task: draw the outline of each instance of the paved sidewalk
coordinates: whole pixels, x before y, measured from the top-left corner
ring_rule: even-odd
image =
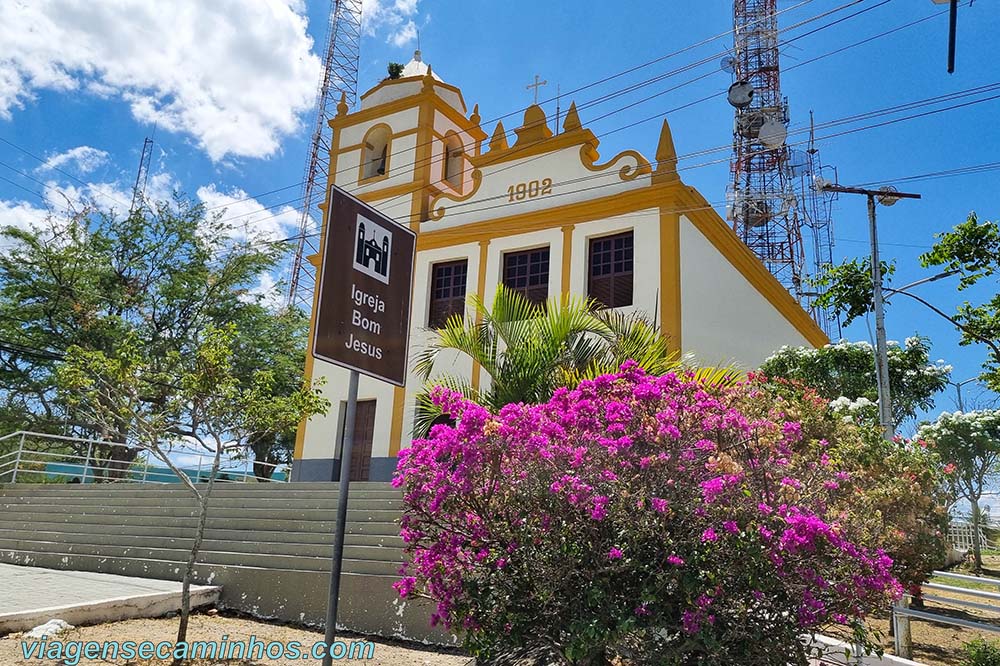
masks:
[[[75,625],[142,617],[155,617],[180,608],[181,586],[179,582],[129,577],[110,574],[46,569],[5,564],[0,563],[0,634],[26,630],[55,618],[61,619]],[[221,588],[216,586],[192,586],[192,607],[217,602]]]

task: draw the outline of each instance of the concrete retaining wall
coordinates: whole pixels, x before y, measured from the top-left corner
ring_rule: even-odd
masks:
[[[196,526],[196,503],[185,488],[147,485],[52,485],[0,484],[0,562],[52,568],[91,571],[179,581]],[[210,504],[207,529],[196,573],[196,583],[222,586],[221,605],[262,617],[320,626],[324,622],[338,490],[336,483],[217,484]],[[436,643],[456,643],[457,637],[429,626],[429,603],[401,601],[392,587],[403,559],[402,542],[397,533],[402,495],[386,483],[356,483],[351,486],[339,617],[341,628],[362,633]]]

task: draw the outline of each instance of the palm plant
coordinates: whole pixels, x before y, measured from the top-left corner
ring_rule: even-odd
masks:
[[[419,397],[413,432],[414,436],[424,436],[441,413],[429,400],[429,390],[436,385],[446,386],[495,412],[508,403],[537,403],[547,401],[559,387],[575,387],[580,381],[618,370],[622,363],[630,359],[652,374],[661,374],[686,368],[680,354],[673,350],[656,325],[642,314],[600,309],[596,302],[578,297],[551,299],[546,306],[533,303],[521,294],[500,284],[490,307],[475,295],[468,299],[475,316],[469,322],[459,313],[450,317],[442,328],[434,331],[435,339],[416,357],[415,370],[426,383]],[[465,377],[443,374],[431,378],[438,355],[447,350],[456,351],[470,358],[488,377],[477,390]],[[716,384],[734,381],[739,374],[729,368],[703,368],[694,371],[699,379]]]

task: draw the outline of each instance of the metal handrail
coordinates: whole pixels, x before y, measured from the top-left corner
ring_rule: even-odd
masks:
[[[1000,593],[972,589],[933,583],[925,583],[920,587],[929,589],[956,593],[988,599],[996,601],[1000,601]],[[1000,606],[996,608],[1000,611]]]
[[[10,482],[17,482],[18,472],[55,477],[65,476],[66,473],[47,469],[48,465],[58,462],[82,466],[81,475],[85,483],[90,479],[115,482],[169,483],[169,481],[157,481],[149,477],[163,477],[163,469],[172,472],[166,464],[146,448],[116,442],[25,431],[19,431],[0,436],[0,441],[21,437],[18,450],[0,456],[0,460],[13,456],[10,461],[0,463],[0,469],[10,466],[3,474],[11,476]],[[257,481],[282,482],[272,477],[258,476],[252,472],[252,467],[259,465],[272,470],[272,474],[280,470],[287,470],[287,465],[262,462],[245,457],[242,461],[244,469],[221,468],[218,473],[235,479],[217,477],[217,481],[242,482]],[[28,438],[37,438],[87,444],[87,455],[37,450],[25,447]],[[193,456],[197,459],[197,469],[180,469],[190,479],[200,481],[204,473],[210,470],[215,457],[214,453],[206,454],[181,447],[171,448],[165,452]],[[133,460],[121,460],[93,455],[94,444],[115,448],[122,448],[146,454]],[[24,467],[25,463],[46,466],[46,470],[30,469]],[[107,478],[103,472],[108,471],[124,475],[119,478]],[[122,467],[109,469],[105,464],[120,463]],[[141,480],[134,478],[141,473]],[[206,460],[210,461],[206,469]],[[46,464],[46,459],[53,461]]]
[[[1000,587],[1000,579],[994,579],[955,573],[945,571],[935,570],[931,574],[936,577],[952,578],[953,579],[982,584],[988,584]]]
[[[996,626],[933,613],[906,608],[897,608],[893,610],[894,615],[924,620],[967,628],[991,632],[1000,632],[1000,627]]]
[[[904,647],[901,643],[901,636],[909,634],[908,624],[911,618],[988,632],[1000,633],[1000,627],[932,612],[917,610],[908,607],[904,600],[894,607],[892,620],[896,641],[895,649],[897,654],[903,653]],[[936,583],[926,582],[921,585],[921,589],[935,590],[985,599],[995,602],[1000,602],[1000,593]],[[924,600],[962,608],[968,608],[995,612],[1000,611],[1000,605],[983,603],[965,599],[929,594],[922,594]],[[942,571],[933,571],[932,576],[979,584],[991,585],[1000,588],[1000,580]],[[912,598],[911,594],[905,594],[906,599]]]

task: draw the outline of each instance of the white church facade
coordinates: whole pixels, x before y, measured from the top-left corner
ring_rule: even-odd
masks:
[[[410,358],[427,345],[433,328],[454,312],[464,312],[467,295],[476,294],[487,302],[501,282],[537,301],[568,294],[592,296],[607,306],[640,311],[654,317],[674,347],[706,364],[729,363],[752,369],[783,344],[821,346],[829,339],[697,191],[680,179],[673,139],[665,121],[651,161],[632,149],[607,158],[598,155],[598,138],[583,125],[573,105],[555,132],[539,105],[530,106],[509,140],[502,122],[489,134],[483,131],[477,105],[470,114],[459,89],[440,80],[416,54],[398,79],[384,81],[362,95],[360,108],[351,114],[343,101],[331,120],[330,181],[417,232],[411,316]],[[395,469],[398,450],[408,447],[420,378],[411,373],[405,389],[361,377],[351,476],[356,480],[389,480]],[[328,413],[302,424],[296,437],[292,480],[328,481],[337,477],[349,371],[307,357],[306,376],[326,379],[322,390],[332,405]],[[437,366],[450,374],[466,374],[475,386],[483,379],[469,360],[458,355],[440,359]],[[309,260],[318,268],[323,249]]]

